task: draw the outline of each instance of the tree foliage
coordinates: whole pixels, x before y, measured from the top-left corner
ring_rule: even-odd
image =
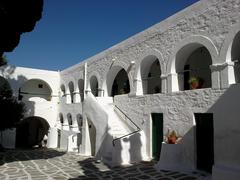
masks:
[[[8,61],[7,60],[5,55],[2,55],[0,58],[0,66],[6,65]]]
[[[0,123],[0,131],[4,131],[3,130],[15,127],[16,124],[23,118],[25,110],[25,107],[23,103],[19,102],[18,101],[16,97],[14,97],[10,86],[6,80],[4,78],[0,77],[0,108],[1,112]]]
[[[11,52],[18,44],[19,43],[21,34],[23,33],[32,31],[35,26],[36,22],[41,19],[43,6],[43,0],[0,0],[0,20],[1,24],[0,33],[0,58],[4,52]]]

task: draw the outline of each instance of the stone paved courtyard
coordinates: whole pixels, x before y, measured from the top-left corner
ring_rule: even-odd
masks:
[[[72,180],[83,179],[93,180],[98,179],[107,179],[122,180],[128,179],[135,180],[142,179],[177,180],[186,180],[207,179],[211,179],[204,174],[198,172],[186,173],[171,171],[161,171],[159,172],[154,169],[154,162],[143,162],[129,166],[121,167],[117,167],[109,169],[108,167],[101,163],[97,163],[94,158],[81,156],[74,153],[67,153],[51,149],[43,149],[23,150],[9,150],[5,152],[0,152],[0,180],[16,179],[23,180],[28,179],[41,180],[50,179],[63,180],[68,179]]]

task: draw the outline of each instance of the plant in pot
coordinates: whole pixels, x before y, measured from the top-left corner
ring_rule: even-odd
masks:
[[[194,76],[190,78],[188,82],[190,85],[190,89],[197,89],[201,88],[203,83],[203,79],[198,77],[194,77]]]
[[[174,131],[169,132],[169,129],[168,132],[166,136],[166,143],[169,144],[177,144],[178,138],[176,131],[172,130]]]

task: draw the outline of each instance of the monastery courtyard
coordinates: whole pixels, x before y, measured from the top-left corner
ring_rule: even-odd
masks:
[[[9,150],[5,152],[0,152],[0,179],[13,180],[17,179],[22,180],[31,179],[38,180],[53,179],[60,180],[71,179],[69,180],[84,179],[92,180],[99,179],[107,179],[122,180],[128,179],[135,180],[143,179],[180,180],[210,179],[207,175],[202,173],[196,172],[188,173],[168,171],[161,171],[159,172],[154,169],[154,162],[144,162],[132,165],[132,166],[109,168],[102,163],[96,162],[94,158],[81,156],[74,153],[67,153],[53,149],[49,149],[41,148],[42,149],[22,150]]]

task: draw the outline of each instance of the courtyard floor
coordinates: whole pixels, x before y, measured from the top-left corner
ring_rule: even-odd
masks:
[[[206,176],[206,174],[197,172],[187,173],[172,171],[156,171],[154,168],[154,162],[143,162],[139,163],[129,166],[110,168],[101,163],[97,163],[94,158],[81,156],[74,153],[67,153],[60,151],[52,149],[43,149],[21,150],[9,150],[5,152],[0,152],[0,180],[16,179],[23,180],[29,179],[40,180],[50,179],[63,180],[68,179],[72,180],[83,179],[93,180],[102,179],[124,180],[128,179],[135,180],[145,179],[174,180],[185,180],[212,179]]]

